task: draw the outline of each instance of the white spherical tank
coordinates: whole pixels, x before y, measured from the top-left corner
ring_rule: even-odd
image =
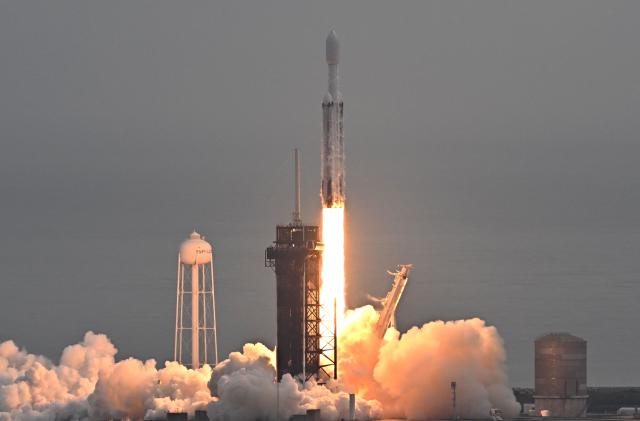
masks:
[[[180,247],[180,259],[181,263],[189,265],[199,264],[206,264],[212,262],[212,247],[210,243],[202,239],[201,235],[195,231],[190,234],[190,238],[183,242]]]

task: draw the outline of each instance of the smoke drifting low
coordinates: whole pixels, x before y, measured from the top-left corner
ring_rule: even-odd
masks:
[[[115,363],[116,349],[105,335],[86,332],[83,342],[65,348],[57,365],[43,357],[34,355],[18,349],[11,340],[0,344],[0,420],[93,419],[124,418],[141,419],[148,413],[178,409],[192,410],[206,405],[211,399],[207,384],[212,370],[208,366],[194,372],[175,362],[167,362],[163,369],[157,370],[154,359],[144,362],[130,358]]]
[[[375,325],[378,319],[378,313],[371,305],[348,311],[345,327],[340,338],[341,348],[340,368],[343,382],[364,398],[376,400],[383,404],[385,417],[406,417],[410,419],[441,419],[452,417],[451,393],[450,388],[451,381],[457,381],[457,416],[469,418],[488,418],[491,408],[501,408],[507,418],[515,417],[520,408],[508,383],[506,372],[506,356],[502,340],[495,327],[488,326],[480,319],[461,320],[448,322],[438,321],[427,323],[420,327],[413,327],[403,334],[392,328],[388,329],[383,340],[375,336]]]
[[[80,420],[118,418],[125,419],[163,419],[167,411],[192,413],[197,409],[206,409],[211,420],[284,420],[307,409],[320,408],[323,420],[337,420],[348,416],[348,392],[357,393],[357,418],[364,419],[385,416],[406,416],[409,420],[451,416],[449,384],[454,379],[458,385],[458,416],[486,417],[491,407],[503,408],[506,415],[514,415],[518,409],[505,374],[505,354],[497,330],[478,319],[452,322],[434,322],[413,328],[403,334],[389,328],[383,340],[376,337],[374,328],[378,314],[371,306],[349,311],[340,338],[340,381],[323,386],[310,382],[303,384],[286,374],[279,385],[275,383],[275,353],[261,344],[246,344],[241,352],[235,352],[215,367],[205,366],[195,371],[174,362],[166,362],[163,368],[157,368],[154,360],[141,361],[136,359],[114,360],[117,350],[105,335],[87,332],[82,342],[65,348],[57,364],[19,348],[11,341],[0,343],[0,420],[46,420],[59,419]]]

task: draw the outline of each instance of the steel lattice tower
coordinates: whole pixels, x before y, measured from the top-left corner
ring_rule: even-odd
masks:
[[[295,196],[293,220],[290,224],[276,226],[276,242],[265,250],[265,266],[273,268],[276,274],[277,324],[277,375],[279,381],[286,372],[294,376],[301,376],[306,380],[313,377],[323,382],[336,374],[335,366],[336,354],[335,325],[328,329],[323,329],[323,308],[320,303],[322,246],[319,227],[314,225],[304,225],[300,218],[299,166],[298,151],[295,150]],[[334,336],[321,340],[323,331],[330,331]]]

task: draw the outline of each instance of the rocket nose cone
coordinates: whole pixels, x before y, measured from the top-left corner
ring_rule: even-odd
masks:
[[[335,31],[332,30],[329,34],[326,40],[326,58],[327,64],[338,64],[339,60],[339,43]]]

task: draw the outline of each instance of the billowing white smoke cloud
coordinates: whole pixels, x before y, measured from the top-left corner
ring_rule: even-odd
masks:
[[[116,349],[105,335],[87,332],[82,343],[66,347],[57,366],[43,357],[30,354],[20,349],[11,341],[0,343],[0,420],[42,420],[65,419],[75,420],[117,418],[141,419],[147,415],[163,414],[167,411],[190,411],[205,406],[212,400],[207,384],[211,376],[211,369],[208,365],[195,372],[175,362],[167,362],[164,368],[157,371],[154,360],[142,361],[131,359],[115,362]]]
[[[130,358],[117,363],[111,371],[101,376],[96,385],[94,393],[88,397],[91,419],[98,419],[113,418],[117,419],[128,418],[136,419],[147,418],[163,418],[167,411],[172,412],[188,412],[192,414],[196,409],[204,408],[211,398],[207,383],[211,375],[211,367],[206,365],[197,370],[191,370],[175,362],[166,362],[164,368],[157,371],[154,360],[141,361]]]
[[[45,358],[27,353],[20,349],[11,341],[0,343],[0,419],[47,419],[49,414],[79,414],[78,417],[86,415],[88,407],[86,401],[87,396],[92,393],[101,371],[113,367],[116,350],[106,336],[87,332],[82,342],[65,348],[61,356],[59,364],[55,365]]]
[[[388,330],[384,339],[376,338],[374,327],[379,314],[368,305],[349,312],[340,336],[340,381],[323,386],[310,382],[303,384],[286,374],[279,385],[275,383],[274,352],[261,344],[248,344],[215,367],[204,366],[198,370],[191,370],[175,362],[167,362],[163,368],[157,369],[155,360],[142,361],[131,358],[116,362],[114,358],[117,351],[106,336],[88,332],[81,343],[65,348],[57,365],[43,357],[29,354],[10,341],[0,343],[0,420],[47,420],[60,419],[79,420],[117,418],[126,419],[162,419],[167,411],[192,413],[197,409],[206,409],[211,419],[230,421],[288,419],[291,415],[305,413],[307,409],[321,409],[322,420],[331,421],[348,417],[348,391],[357,393],[357,418],[364,419],[386,416],[405,416],[411,419],[442,418],[451,416],[450,382],[456,380],[458,387],[458,416],[486,418],[491,407],[502,408],[507,415],[514,415],[519,408],[507,383],[504,352],[501,339],[496,330],[478,319],[450,322],[431,322],[400,335],[395,329]]]
[[[275,353],[260,344],[253,345],[249,344],[244,346],[243,353],[234,352],[230,354],[229,358],[215,367],[210,384],[212,390],[219,398],[212,401],[208,406],[210,418],[233,421],[277,419],[288,420],[291,415],[305,413],[307,409],[321,409],[322,420],[336,420],[348,417],[349,395],[340,384],[333,384],[327,387],[311,382],[302,385],[288,374],[284,376],[279,384],[275,384]],[[356,413],[358,419],[370,419],[382,414],[379,402],[362,399],[357,402]]]
[[[157,370],[155,360],[142,361],[130,358],[115,363],[114,357],[117,351],[106,336],[88,332],[81,343],[66,347],[57,366],[45,358],[20,350],[11,340],[0,344],[0,420],[44,420],[63,419],[78,420],[101,419],[163,419],[167,412],[189,412],[192,416],[196,409],[206,409],[213,420],[238,421],[262,419],[287,419],[294,414],[305,413],[307,409],[321,408],[324,420],[335,420],[348,415],[348,394],[337,387],[331,389],[312,383],[302,384],[287,375],[278,386],[275,382],[274,352],[260,344],[245,344],[242,353],[235,352],[213,369],[206,365],[198,370],[191,370],[175,362],[166,362],[164,368]],[[380,404],[361,400],[356,411],[363,418],[370,418],[380,413]],[[218,396],[212,397],[211,390]]]
[[[414,327],[402,335],[395,329],[388,329],[383,340],[376,337],[374,327],[379,315],[370,305],[348,312],[345,327],[340,337],[340,370],[343,382],[349,385],[363,397],[380,401],[384,407],[385,416],[402,416],[412,419],[440,419],[452,417],[450,381],[457,381],[457,415],[468,418],[487,418],[491,408],[501,408],[509,418],[519,413],[519,406],[508,384],[505,365],[506,359],[502,341],[495,327],[488,326],[480,319],[463,320],[448,322],[439,321],[427,323],[420,327]]]

